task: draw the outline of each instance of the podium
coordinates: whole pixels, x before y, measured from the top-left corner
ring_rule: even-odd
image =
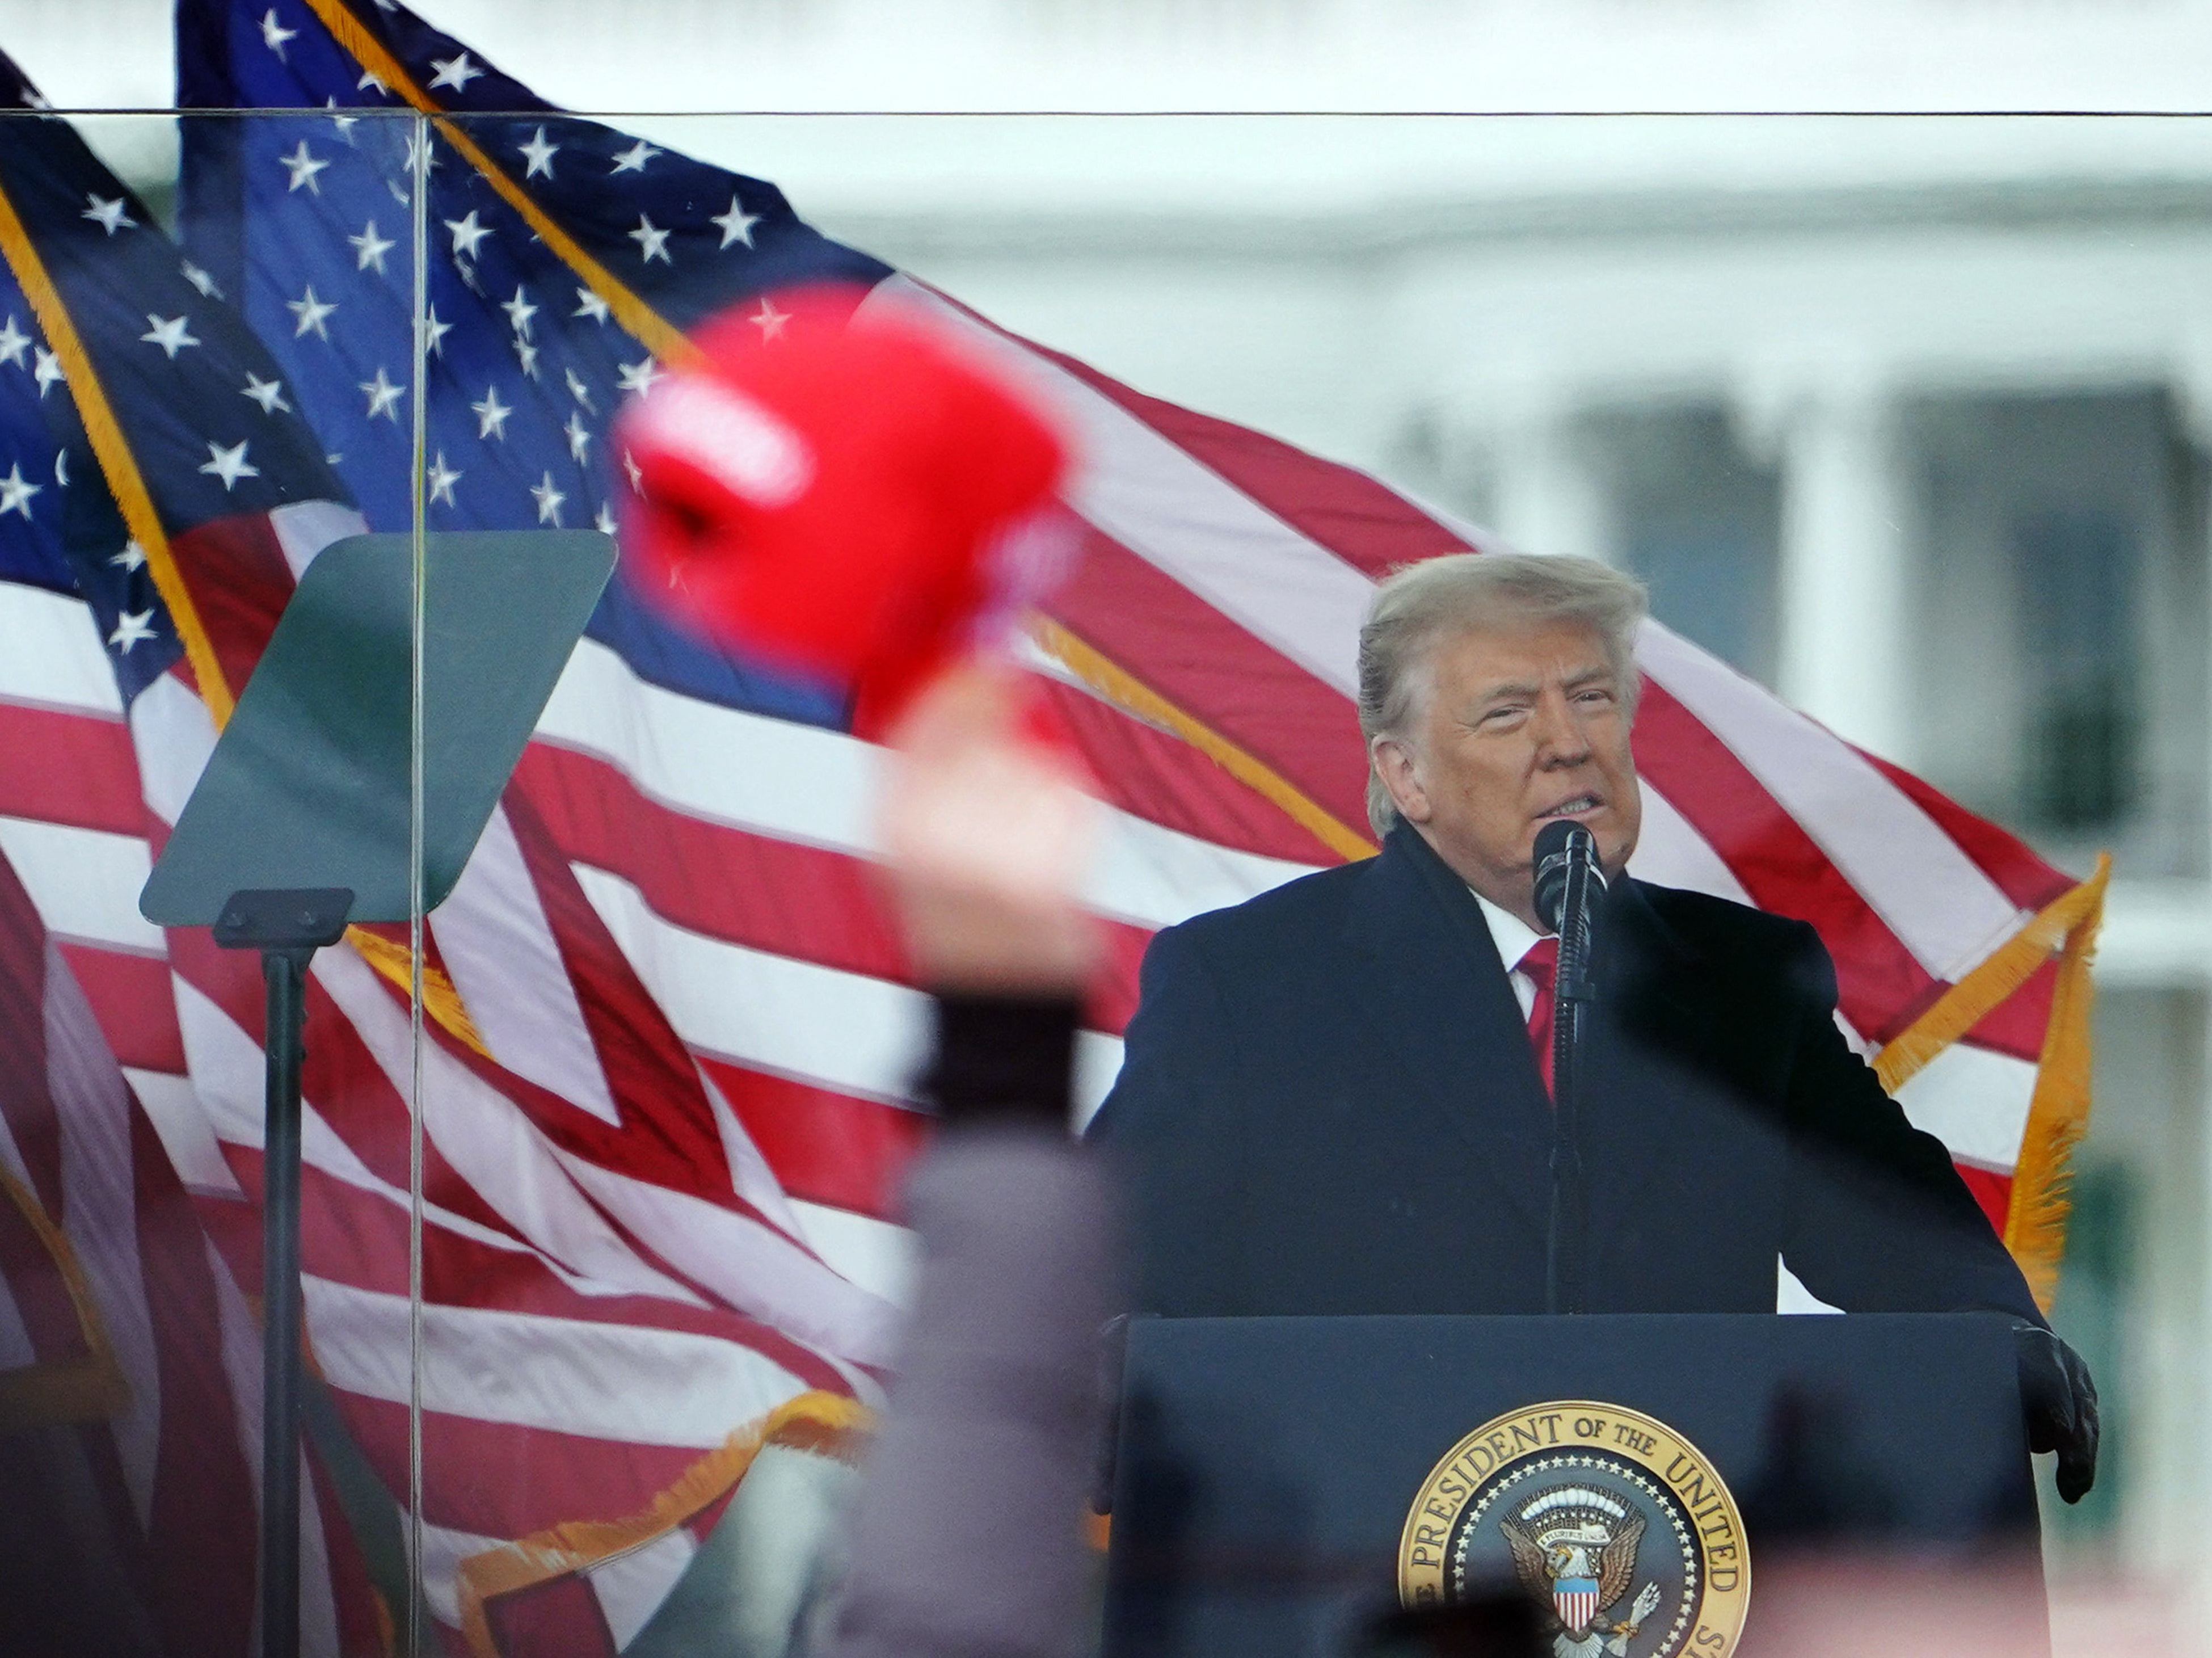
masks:
[[[1786,1644],[1778,1596],[1759,1596],[1798,1562],[1844,1558],[1925,1563],[1966,1576],[1999,1561],[2031,1632],[2007,1649],[2047,1652],[2034,1488],[2020,1406],[2010,1319],[1978,1314],[1133,1320],[1124,1357],[1105,1615],[1106,1658],[1303,1658],[1350,1653],[1382,1609],[1526,1594],[1541,1615],[1540,1652],[1758,1657]]]

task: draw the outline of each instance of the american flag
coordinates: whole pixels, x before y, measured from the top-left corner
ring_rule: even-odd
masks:
[[[539,815],[518,790],[432,932],[430,1005],[441,1033],[420,1105],[428,1136],[422,1579],[432,1614],[481,1647],[546,1625],[589,1630],[616,1646],[643,1624],[747,1464],[773,1412],[841,1431],[889,1357],[890,1306],[823,1261],[760,1156],[644,988]],[[62,121],[16,117],[0,147],[0,239],[10,278],[0,331],[22,361],[3,368],[13,474],[0,679],[10,753],[0,839],[116,1046],[234,1285],[258,1289],[260,994],[253,961],[137,920],[134,896],[301,568],[363,519],[293,397],[297,385],[226,301],[224,283],[168,240]],[[404,932],[386,932],[319,957],[309,997],[304,1260],[312,1361],[373,1477],[365,1508],[328,1470],[309,1522],[307,1631],[314,1650],[374,1649],[380,1636],[361,1540],[409,1482],[408,1147],[411,1063]],[[388,1625],[407,1594],[404,1574],[379,1587]],[[250,1582],[252,1533],[229,1540]],[[597,1528],[571,1546],[561,1527]],[[390,153],[407,188],[404,143]]]
[[[465,47],[387,0],[179,6],[180,103],[289,112],[185,122],[185,255],[84,158],[10,141],[6,188],[44,191],[32,216],[153,501],[171,571],[156,592],[126,544],[143,540],[107,454],[99,465],[126,510],[76,562],[0,586],[0,744],[37,762],[0,777],[0,839],[82,977],[239,1283],[250,1284],[258,1132],[258,987],[202,938],[152,933],[131,907],[147,864],[299,568],[337,534],[408,525],[416,319],[421,319],[426,521],[434,529],[604,522],[626,481],[606,435],[614,405],[649,388],[691,321],[735,303],[774,336],[780,284],[836,275],[939,310],[1063,410],[1086,458],[1069,501],[1088,529],[1083,565],[1036,629],[1034,662],[1108,794],[1115,831],[1088,895],[1115,941],[1085,1040],[1079,1096],[1087,1109],[1111,1082],[1143,944],[1154,929],[1369,850],[1352,693],[1355,638],[1373,582],[1396,565],[1485,540],[1360,473],[1139,392],[990,324],[800,223],[774,188],[554,111]],[[876,762],[830,696],[708,652],[618,586],[580,649],[462,887],[428,926],[425,1124],[430,1147],[422,1566],[430,1612],[470,1651],[601,1652],[626,1646],[679,1576],[742,1463],[747,1424],[792,1395],[872,1398],[902,1257],[895,1191],[921,1125],[909,1102],[924,1017],[872,889],[864,810]],[[1811,920],[1838,960],[1844,1021],[2048,1288],[2064,1147],[2086,1113],[2085,956],[2100,886],[2079,883],[1654,624],[1636,742],[1648,809],[1636,872]],[[307,1254],[310,1338],[348,1428],[389,1492],[405,1492],[405,944],[370,936],[319,957],[312,1010]],[[85,393],[52,377],[50,331],[21,305],[22,361],[0,331],[0,400]],[[58,525],[56,443],[17,444],[32,495],[0,526]],[[348,1596],[325,1585],[319,1630],[334,1648]],[[410,275],[419,190],[428,282]]]

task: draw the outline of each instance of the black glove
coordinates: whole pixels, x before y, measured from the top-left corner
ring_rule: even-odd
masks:
[[[2075,1351],[2047,1328],[2024,1321],[2014,1326],[2017,1370],[2029,1447],[2035,1453],[2057,1451],[2056,1487],[2069,1504],[2078,1502],[2094,1485],[2100,1441],[2100,1413],[2096,1388],[2085,1363]]]

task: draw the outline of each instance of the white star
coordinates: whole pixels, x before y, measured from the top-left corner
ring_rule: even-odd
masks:
[[[434,304],[427,308],[420,330],[424,337],[424,349],[432,355],[442,357],[442,341],[445,335],[453,330],[454,325],[444,322],[439,319]]]
[[[284,397],[281,380],[263,381],[249,369],[242,395],[256,402],[265,415],[272,415],[278,410],[291,411],[291,406]]]
[[[65,375],[57,354],[45,347],[33,347],[35,364],[33,374],[41,402],[47,389],[53,385],[65,381]]]
[[[521,370],[526,378],[537,381],[540,377],[538,367],[538,348],[527,341],[518,337],[513,342]]]
[[[295,337],[298,338],[312,331],[319,338],[328,340],[326,320],[338,307],[335,302],[325,302],[319,300],[311,284],[305,288],[301,300],[284,302],[297,319]]]
[[[758,311],[747,319],[762,329],[763,343],[771,342],[781,337],[792,313],[781,313],[774,307],[770,300],[763,296]]]
[[[283,61],[288,61],[284,43],[297,37],[299,32],[283,27],[278,21],[276,9],[272,6],[264,15],[260,25],[265,46]]]
[[[629,238],[640,243],[643,262],[648,264],[657,258],[665,263],[673,263],[665,246],[672,232],[653,226],[648,216],[641,213],[638,228],[628,233]]]
[[[67,450],[57,450],[54,465],[55,483],[59,487],[66,489],[69,483],[67,464]]]
[[[21,331],[12,313],[0,325],[0,363],[6,363],[22,367],[25,351],[31,343],[32,337]]]
[[[594,527],[601,533],[611,538],[617,536],[617,520],[611,507],[603,502],[594,518]]]
[[[431,143],[427,131],[418,130],[410,132],[404,157],[404,165],[410,176],[421,177],[441,163]]]
[[[331,118],[331,125],[336,131],[349,145],[353,143],[352,129],[359,124],[360,118],[343,113],[334,113]],[[326,97],[325,107],[334,112],[339,110],[334,94]]]
[[[397,422],[396,404],[406,389],[405,383],[394,384],[390,381],[382,365],[379,365],[374,381],[358,384],[358,389],[366,394],[368,400],[365,418],[373,419],[381,415]]]
[[[373,267],[380,276],[386,275],[385,259],[389,252],[397,246],[396,240],[380,237],[375,221],[370,218],[359,235],[349,235],[346,240],[356,248],[357,255],[356,270]]]
[[[568,438],[569,451],[573,459],[580,465],[584,460],[592,434],[583,426],[580,411],[572,410],[568,420],[563,429]]]
[[[503,425],[506,420],[513,412],[512,407],[501,404],[496,395],[495,386],[488,387],[484,400],[470,404],[471,410],[479,416],[479,440],[495,437],[504,440]]]
[[[157,345],[172,361],[180,349],[198,345],[203,343],[188,332],[189,317],[184,316],[164,319],[149,312],[146,316],[149,325],[149,331],[137,337],[142,341]]]
[[[543,476],[541,483],[532,488],[529,491],[538,504],[538,523],[544,524],[550,522],[556,527],[560,526],[560,511],[568,497],[556,488],[548,470]]]
[[[618,373],[618,391],[624,393],[635,392],[641,397],[648,393],[653,385],[665,374],[658,369],[654,358],[649,355],[640,362],[620,364]]]
[[[331,163],[313,156],[302,137],[293,154],[278,158],[280,164],[286,168],[289,176],[288,193],[295,192],[304,185],[313,194],[319,195],[319,186],[315,176]]]
[[[585,287],[580,286],[575,289],[579,302],[571,315],[577,317],[587,317],[602,323],[608,321],[610,311],[606,300]]]
[[[437,72],[428,84],[430,88],[446,86],[462,93],[470,81],[483,76],[485,71],[471,64],[468,53],[465,51],[453,59],[431,59],[432,66]]]
[[[118,611],[118,625],[107,638],[106,643],[127,655],[137,643],[149,641],[156,636],[151,624],[153,611],[150,606],[147,610],[137,612]]]
[[[10,512],[15,512],[27,520],[32,517],[28,502],[32,497],[42,492],[43,487],[26,481],[21,474],[20,463],[14,463],[6,477],[0,477],[0,516]]]
[[[133,538],[126,541],[125,547],[117,554],[110,556],[106,562],[123,569],[128,574],[145,567],[148,561],[141,545]]]
[[[532,336],[532,320],[539,308],[527,301],[526,289],[519,284],[514,295],[508,301],[503,302],[500,308],[506,312],[514,331],[526,338]]]
[[[386,83],[372,71],[365,71],[357,81],[356,90],[374,90],[389,96],[390,89]]]
[[[708,222],[722,228],[723,234],[720,247],[726,248],[734,242],[740,242],[749,248],[753,246],[751,227],[759,221],[759,216],[744,213],[738,197],[733,193],[730,208],[725,215],[711,216]]]
[[[494,233],[492,229],[479,223],[477,212],[472,209],[464,218],[442,222],[453,235],[453,254],[457,258],[473,258],[479,245]]]
[[[453,487],[465,474],[460,471],[449,469],[441,450],[435,454],[432,467],[425,472],[425,480],[428,486],[428,500],[433,503],[442,501],[448,506],[457,505]]]
[[[574,367],[564,370],[565,381],[571,396],[588,411],[596,412],[588,386]]]
[[[188,259],[182,262],[180,273],[204,296],[220,300],[224,297],[210,272]]]
[[[541,173],[550,179],[555,177],[551,160],[558,152],[561,147],[547,143],[544,128],[540,125],[530,143],[516,147],[527,161],[526,179],[538,176]]]
[[[227,451],[211,441],[207,444],[211,459],[198,469],[201,473],[220,477],[228,494],[240,477],[259,477],[259,469],[247,461],[248,443],[242,440]]]
[[[615,155],[611,173],[619,173],[627,171],[642,172],[647,161],[663,153],[640,138],[630,149]]]
[[[641,469],[629,449],[626,448],[623,451],[622,464],[629,480],[631,489],[635,492],[638,489],[641,480]]]
[[[125,198],[104,199],[91,192],[87,193],[88,208],[79,216],[99,224],[110,238],[121,228],[136,227],[137,222],[127,214]]]

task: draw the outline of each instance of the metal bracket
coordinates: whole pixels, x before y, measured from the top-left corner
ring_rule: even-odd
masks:
[[[337,943],[343,935],[356,893],[349,888],[247,890],[235,892],[226,901],[213,930],[214,942],[224,948],[307,952]]]

